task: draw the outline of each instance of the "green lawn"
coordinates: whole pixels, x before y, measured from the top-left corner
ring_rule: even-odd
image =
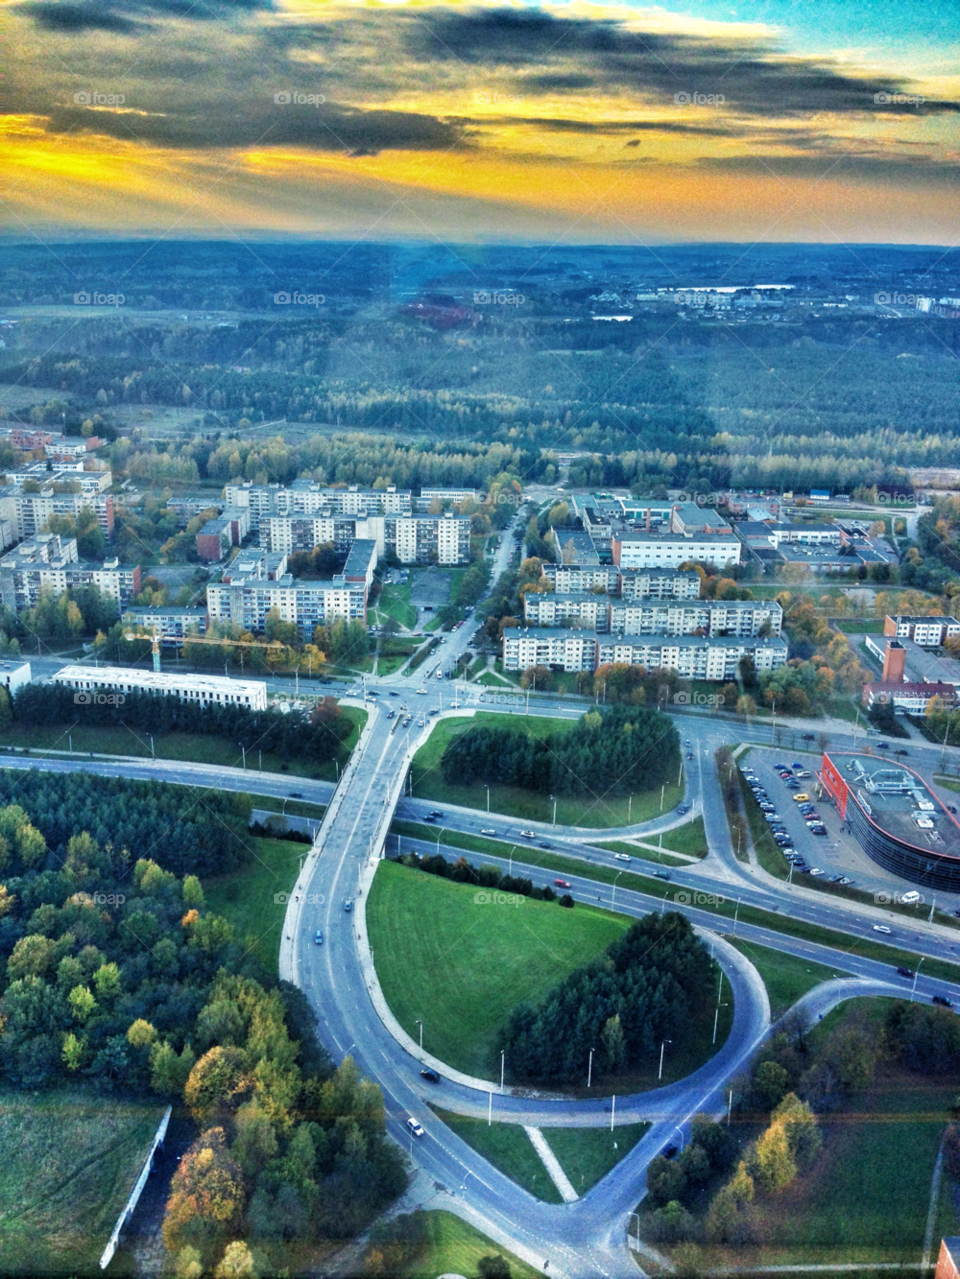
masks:
[[[436,1279],[437,1275],[451,1274],[469,1276],[476,1276],[479,1260],[486,1256],[501,1255],[508,1261],[513,1279],[533,1279],[541,1274],[505,1250],[454,1214],[439,1209],[426,1212],[430,1242],[428,1248],[390,1279]]]
[[[556,903],[528,901],[519,906],[475,904],[473,887],[429,876],[385,860],[379,864],[365,911],[380,984],[392,1011],[409,1034],[418,1038],[417,1017],[424,1021],[424,1049],[461,1071],[493,1079],[499,1076],[498,1033],[512,1008],[523,1000],[537,1000],[568,973],[599,956],[608,944],[624,932],[630,921],[592,908],[561,909]]]
[[[575,720],[480,712],[470,719],[441,720],[435,724],[427,740],[414,757],[412,771],[414,796],[487,810],[487,791],[484,783],[477,782],[466,785],[446,785],[439,766],[444,752],[452,740],[473,727],[503,727],[526,731],[540,738],[557,733],[569,732],[576,724]],[[556,809],[557,824],[599,829],[646,821],[672,809],[682,799],[683,787],[672,784],[664,789],[662,810],[660,790],[640,792],[631,795],[572,797],[558,797]],[[548,823],[553,820],[553,804],[548,795],[532,792],[522,787],[490,784],[490,811]]]
[[[456,1069],[495,1081],[499,1075],[498,1035],[512,1009],[520,1002],[537,1002],[570,972],[600,956],[608,944],[626,930],[631,920],[579,902],[572,912],[553,903],[526,901],[521,905],[476,904],[475,889],[385,861],[380,863],[367,904],[367,921],[381,987],[393,1013],[412,1037],[419,1038],[418,1018],[423,1021],[423,1048]],[[686,1045],[666,1057],[662,1083],[686,1076],[712,1055],[713,1007],[706,1005]],[[638,1091],[657,1085],[657,1062],[628,1075],[594,1081],[593,1094]],[[722,1044],[732,1022],[732,1005],[722,1010],[717,1043]],[[585,1092],[586,1080],[570,1092]]]
[[[151,758],[151,736],[145,731],[126,727],[38,726],[17,723],[0,733],[0,749],[16,747],[40,753],[48,750],[73,751],[78,754],[109,754],[147,758]],[[238,743],[225,738],[177,732],[153,735],[153,750],[157,758],[240,768],[245,761]],[[336,775],[333,760],[320,763],[295,758],[285,762],[272,752],[262,752],[263,772],[286,772],[294,775],[332,781]],[[366,723],[367,711],[342,705],[341,712],[353,725],[350,735],[339,749],[337,762],[341,770]],[[247,771],[256,772],[261,762],[259,752],[251,747],[246,755]]]
[[[582,1129],[564,1127],[541,1129],[542,1133],[577,1193],[582,1195],[607,1174],[637,1143],[650,1128],[649,1122],[615,1127],[611,1134],[610,1127]]]
[[[503,1173],[539,1199],[551,1203],[563,1203],[562,1197],[549,1176],[543,1163],[522,1125],[495,1122],[488,1126],[487,1120],[464,1116],[433,1107],[440,1119],[468,1144]]]
[[[706,855],[708,851],[703,818],[698,817],[692,820],[664,833],[663,838],[664,847],[677,853],[702,858]],[[647,842],[656,842],[650,837]]]
[[[372,624],[383,625],[383,618],[391,618],[407,629],[411,629],[416,625],[417,611],[410,603],[410,592],[411,588],[409,584],[390,584],[385,586],[373,610]]]
[[[113,1099],[78,1086],[39,1092],[0,1091],[0,1143],[6,1152],[0,1177],[0,1274],[99,1274],[99,1258],[135,1183],[166,1106],[157,1099],[142,1103]]]
[[[842,970],[829,968],[822,965],[749,942],[727,936],[727,940],[737,947],[756,967],[767,988],[773,1019],[780,1017],[808,991],[836,976],[848,976]]]
[[[277,975],[282,926],[287,902],[275,900],[275,894],[289,894],[296,882],[301,859],[310,851],[306,843],[250,837],[250,855],[242,867],[229,874],[205,880],[203,884],[207,907],[229,920],[248,949],[253,950],[268,970]]]

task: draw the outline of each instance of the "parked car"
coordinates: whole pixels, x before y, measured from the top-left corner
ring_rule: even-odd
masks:
[[[796,793],[792,796],[794,802],[798,803],[809,802],[810,798],[809,794],[801,791],[802,792]]]

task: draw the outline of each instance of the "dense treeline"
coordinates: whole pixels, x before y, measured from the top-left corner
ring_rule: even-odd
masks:
[[[39,726],[73,724],[81,712],[85,723],[108,726],[123,725],[149,734],[175,731],[224,737],[247,747],[276,752],[284,759],[303,758],[318,762],[333,758],[352,730],[352,723],[329,698],[324,704],[328,713],[305,718],[297,712],[257,711],[230,705],[205,707],[177,696],[138,692],[126,693],[122,705],[92,697],[78,706],[76,698],[88,696],[63,685],[26,684],[13,697],[13,718]]]
[[[166,870],[179,874],[217,875],[235,868],[242,858],[251,807],[250,797],[233,792],[203,790],[202,804],[188,788],[94,775],[80,770],[63,773],[3,769],[0,776],[4,796],[26,809],[50,853],[22,864],[0,842],[0,873],[21,873],[36,865],[53,872],[63,863],[67,842],[77,829],[88,831],[100,846],[102,867],[118,882],[128,876],[133,859],[146,850]]]
[[[474,884],[480,887],[536,900],[551,901],[559,899],[551,886],[535,887],[529,877],[506,874],[493,865],[483,864],[477,868],[462,857],[451,863],[438,853],[424,856],[408,852],[397,859],[400,864],[458,883]],[[574,900],[565,894],[571,906]],[[559,901],[564,905],[564,897]]]
[[[502,1042],[513,1075],[529,1081],[578,1080],[586,1077],[590,1050],[597,1049],[594,1067],[612,1075],[651,1063],[666,1038],[672,1040],[675,1051],[689,1043],[701,1024],[697,1013],[708,1003],[707,992],[714,985],[715,966],[685,916],[672,912],[662,916],[651,914],[633,924],[625,934],[608,947],[605,958],[571,974],[553,989],[537,1007],[519,1005],[511,1012]]]
[[[315,1014],[300,991],[265,974],[255,956],[255,938],[238,938],[230,922],[208,911],[201,882],[194,873],[179,878],[147,856],[130,865],[81,827],[81,811],[56,857],[19,805],[0,810],[0,1080],[13,1087],[37,1090],[80,1079],[105,1092],[164,1099],[187,1108],[199,1134],[174,1174],[162,1232],[179,1274],[199,1274],[223,1260],[217,1273],[248,1274],[251,1247],[264,1273],[277,1273],[284,1257],[275,1245],[331,1239],[339,1242],[362,1229],[405,1186],[402,1153],[386,1139],[382,1096],[347,1057],[336,1071],[315,1036]],[[170,859],[160,826],[145,845]],[[107,794],[103,803],[123,821],[121,799]],[[164,787],[130,788],[139,803]],[[211,826],[209,806],[218,814],[216,795],[205,801],[205,821]],[[178,805],[184,800],[180,788],[168,788]],[[32,812],[41,828],[44,814],[36,804]]]
[[[654,787],[675,778],[679,767],[679,737],[670,719],[658,711],[619,706],[586,713],[571,730],[539,737],[522,729],[481,727],[469,729],[448,744],[440,764],[446,784],[467,784],[475,780],[520,786],[533,791],[568,795],[617,794]]]

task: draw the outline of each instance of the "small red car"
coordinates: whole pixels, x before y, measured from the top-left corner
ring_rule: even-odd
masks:
[[[568,889],[572,886],[570,882],[560,878],[556,878],[554,882],[555,886]]]

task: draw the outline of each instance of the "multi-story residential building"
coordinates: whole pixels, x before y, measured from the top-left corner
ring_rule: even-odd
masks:
[[[45,462],[34,462],[7,473],[6,484],[17,490],[29,489],[36,491],[50,487],[61,488],[89,495],[105,493],[112,486],[112,474],[110,470],[85,470],[82,461],[66,461],[51,470]]]
[[[774,601],[722,601],[708,600],[667,602],[641,599],[629,601],[618,600],[611,603],[609,629],[614,634],[671,636],[700,634],[709,635],[757,636],[762,632],[767,635],[780,636],[782,627],[782,607]]]
[[[617,591],[623,599],[651,598],[656,599],[699,599],[702,577],[694,570],[662,569],[655,571],[620,569],[618,573],[618,584]]]
[[[357,485],[346,488],[328,488],[304,479],[287,486],[278,484],[256,485],[249,483],[225,485],[224,498],[228,505],[240,505],[250,508],[251,528],[258,529],[263,515],[310,515],[325,513],[348,515],[371,514],[409,514],[412,510],[411,491],[389,486],[385,489],[360,489]]]
[[[960,637],[960,621],[952,617],[936,616],[886,615],[883,630],[884,636],[899,639],[910,639],[921,648],[934,648],[942,646],[946,640]]]
[[[598,639],[594,632],[561,629],[525,628],[508,628],[503,632],[503,664],[505,670],[520,671],[539,665],[571,671],[595,670]]]
[[[41,592],[45,590],[57,595],[70,588],[97,586],[104,597],[116,601],[118,614],[141,589],[141,571],[139,566],[121,566],[115,557],[101,563],[79,562],[76,539],[52,534],[40,534],[24,542],[0,559],[0,597],[5,605],[18,613],[23,609],[34,607]]]
[[[620,575],[615,566],[609,565],[583,566],[585,567],[543,562],[543,575],[549,579],[558,593],[575,594],[597,591],[612,595],[619,591]]]
[[[236,705],[254,710],[267,709],[266,686],[264,682],[212,676],[158,672],[133,668],[121,668],[68,665],[53,675],[52,682],[66,685],[93,698],[101,689],[123,693],[144,692],[162,695],[175,695],[203,706]]]
[[[601,557],[589,534],[581,531],[556,528],[554,532],[554,552],[557,563],[564,566],[582,568],[598,567],[601,562]]]
[[[375,540],[358,538],[352,545],[346,559],[342,575],[347,582],[352,584],[363,583],[367,589],[372,585],[375,571],[378,565],[380,552]]]
[[[186,527],[191,520],[208,512],[219,514],[223,511],[224,507],[222,500],[209,498],[205,496],[182,497],[171,497],[166,504],[166,509],[176,516],[178,527]]]
[[[741,542],[732,535],[707,533],[691,536],[678,533],[627,533],[616,531],[611,542],[612,561],[622,570],[637,568],[676,568],[686,562],[698,562],[724,568],[740,564]]]
[[[259,528],[260,545],[263,549],[289,554],[299,551],[308,551],[325,544],[331,544],[339,554],[346,554],[356,540],[372,540],[377,546],[379,555],[385,552],[385,526],[387,518],[381,515],[344,515],[328,512],[311,515],[280,515],[269,512],[261,517]]]
[[[106,492],[96,493],[65,491],[57,491],[51,483],[36,492],[28,492],[9,484],[0,489],[0,520],[9,520],[18,539],[30,538],[43,531],[51,517],[56,515],[69,517],[75,520],[86,507],[92,509],[105,536],[112,539],[114,531],[114,506],[112,494]]]
[[[250,512],[248,508],[240,506],[228,506],[220,515],[204,524],[196,536],[196,545],[199,558],[207,562],[217,562],[227,553],[232,546],[239,546],[250,530]]]
[[[441,515],[427,515],[421,514],[385,519],[385,537],[387,546],[395,551],[398,560],[403,564],[430,563],[452,566],[470,563],[470,519],[447,512]]]
[[[788,645],[782,637],[697,636],[693,635],[605,636],[580,630],[523,627],[504,629],[503,662],[504,670],[517,671],[540,665],[575,671],[593,669],[606,664],[619,663],[653,669],[671,669],[684,678],[724,682],[737,678],[741,659],[750,656],[759,672],[776,670],[787,662]]]
[[[150,635],[156,635],[163,646],[179,646],[187,635],[193,634],[201,636],[205,634],[207,621],[207,609],[201,608],[153,607],[138,608],[134,607],[123,611],[123,621],[142,628]]]
[[[471,500],[479,503],[481,495],[477,489],[455,488],[423,488],[414,502],[415,510],[429,512],[434,503],[438,503],[443,507],[449,504],[457,508],[464,501]]]
[[[313,581],[296,579],[286,572],[286,557],[262,553],[243,557],[243,565],[238,569],[236,560],[222,582],[209,585],[207,589],[207,611],[211,622],[228,621],[254,633],[263,633],[268,613],[275,611],[283,621],[295,624],[303,635],[309,636],[317,625],[327,625],[339,619],[366,621],[367,585],[365,572],[355,572],[352,580],[341,574],[327,580]]]
[[[540,627],[575,626],[606,633],[610,628],[610,617],[611,601],[608,595],[595,593],[577,593],[567,594],[556,592],[541,594],[529,591],[524,594],[524,621],[527,626]]]
[[[640,636],[610,636],[598,641],[598,665],[618,663],[643,667],[648,670],[659,668],[674,670],[683,678],[724,682],[735,679],[739,672],[739,663],[745,657],[750,657],[759,672],[776,670],[787,662],[788,644],[782,637],[759,638],[727,636],[661,635]]]

